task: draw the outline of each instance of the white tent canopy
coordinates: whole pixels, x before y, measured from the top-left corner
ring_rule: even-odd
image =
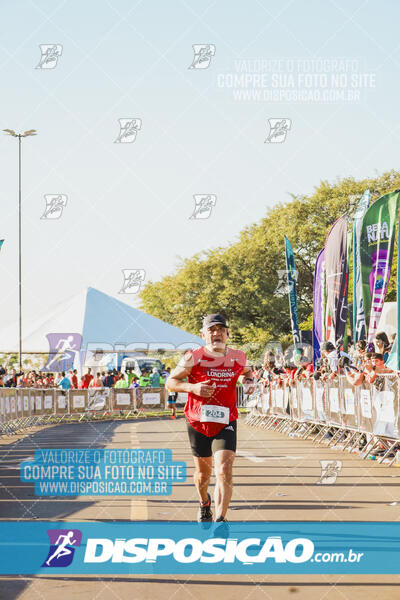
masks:
[[[201,338],[164,322],[95,289],[90,288],[61,303],[52,310],[23,329],[23,352],[49,352],[48,333],[78,333],[82,335],[82,350],[101,348],[108,351],[112,349],[133,349],[138,347],[152,349],[160,348],[181,350],[192,347],[197,347],[205,343]],[[18,347],[18,324],[13,324],[0,333],[0,352],[15,352]]]

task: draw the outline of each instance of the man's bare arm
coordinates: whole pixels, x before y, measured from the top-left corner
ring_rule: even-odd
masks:
[[[182,381],[190,375],[191,371],[191,367],[186,367],[178,365],[171,373],[166,382],[166,386],[170,391],[175,392],[191,392],[193,384]]]
[[[176,392],[181,392],[192,393],[201,397],[207,398],[211,397],[215,390],[213,386],[209,385],[210,381],[208,380],[203,382],[195,383],[184,382],[183,379],[187,378],[191,373],[193,363],[191,358],[188,360],[184,358],[172,372],[168,378],[165,386],[171,391]]]

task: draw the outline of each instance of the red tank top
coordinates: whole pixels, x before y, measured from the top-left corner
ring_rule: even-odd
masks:
[[[210,398],[203,398],[192,393],[188,393],[188,400],[185,406],[185,414],[190,425],[199,432],[209,437],[215,436],[225,427],[226,423],[207,421],[201,421],[201,405],[209,405],[225,407],[229,408],[229,423],[239,418],[236,404],[236,383],[246,364],[246,354],[239,350],[228,349],[227,354],[219,357],[212,356],[206,352],[206,348],[202,347],[187,353],[186,357],[193,356],[193,365],[191,373],[188,378],[189,383],[195,383],[210,380],[210,384],[215,386],[215,391]]]

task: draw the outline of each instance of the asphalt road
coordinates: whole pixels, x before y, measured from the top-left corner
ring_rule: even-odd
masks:
[[[88,521],[105,522],[145,520],[158,521],[195,520],[198,502],[192,480],[193,469],[184,420],[180,418],[174,421],[163,419],[65,424],[38,429],[24,436],[0,438],[0,520]],[[397,521],[400,516],[399,468],[381,466],[374,462],[363,461],[356,455],[333,450],[275,432],[247,427],[241,419],[239,426],[238,455],[235,462],[233,499],[227,518],[232,521]],[[400,598],[400,576],[350,575],[299,576],[266,575],[252,576],[238,574],[223,576],[186,576],[173,575],[151,576],[7,576],[0,577],[0,599],[19,599],[60,600],[75,597],[81,600],[126,599],[177,600],[189,598],[195,600],[227,597],[240,600],[294,598],[299,600],[368,599],[390,600]],[[90,497],[48,498],[35,496],[32,484],[20,482],[19,465],[21,461],[32,457],[37,448],[75,448],[170,448],[173,452],[173,459],[187,461],[188,477],[186,482],[174,485],[172,495],[165,497]],[[320,460],[342,460],[342,468],[334,485],[317,485],[321,473]]]

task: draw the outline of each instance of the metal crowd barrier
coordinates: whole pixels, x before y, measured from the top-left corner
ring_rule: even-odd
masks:
[[[378,375],[374,384],[365,383],[355,387],[343,376],[325,381],[311,379],[297,381],[290,385],[286,382],[272,383],[254,394],[247,403],[248,413],[246,421],[249,425],[272,429],[303,439],[312,438],[313,442],[350,451],[359,451],[363,458],[371,456],[378,450],[377,462],[392,465],[396,459],[396,451],[400,449],[400,432],[399,391],[400,379],[396,374]]]
[[[64,422],[95,420],[115,417],[128,419],[168,410],[167,394],[164,388],[140,388],[98,388],[62,390],[58,388],[0,388],[0,434],[12,434],[17,433],[28,427]],[[242,386],[238,386],[236,391],[237,395],[237,406],[244,406],[248,405],[248,397],[244,394]],[[179,393],[176,402],[177,407],[184,407],[188,397],[188,393]]]
[[[103,418],[136,418],[155,411],[164,411],[166,403],[164,388],[99,388],[63,390],[56,388],[43,389],[27,388],[0,388],[0,434],[16,434],[28,427],[64,422],[95,420]],[[186,394],[179,394],[178,405],[186,402]]]

